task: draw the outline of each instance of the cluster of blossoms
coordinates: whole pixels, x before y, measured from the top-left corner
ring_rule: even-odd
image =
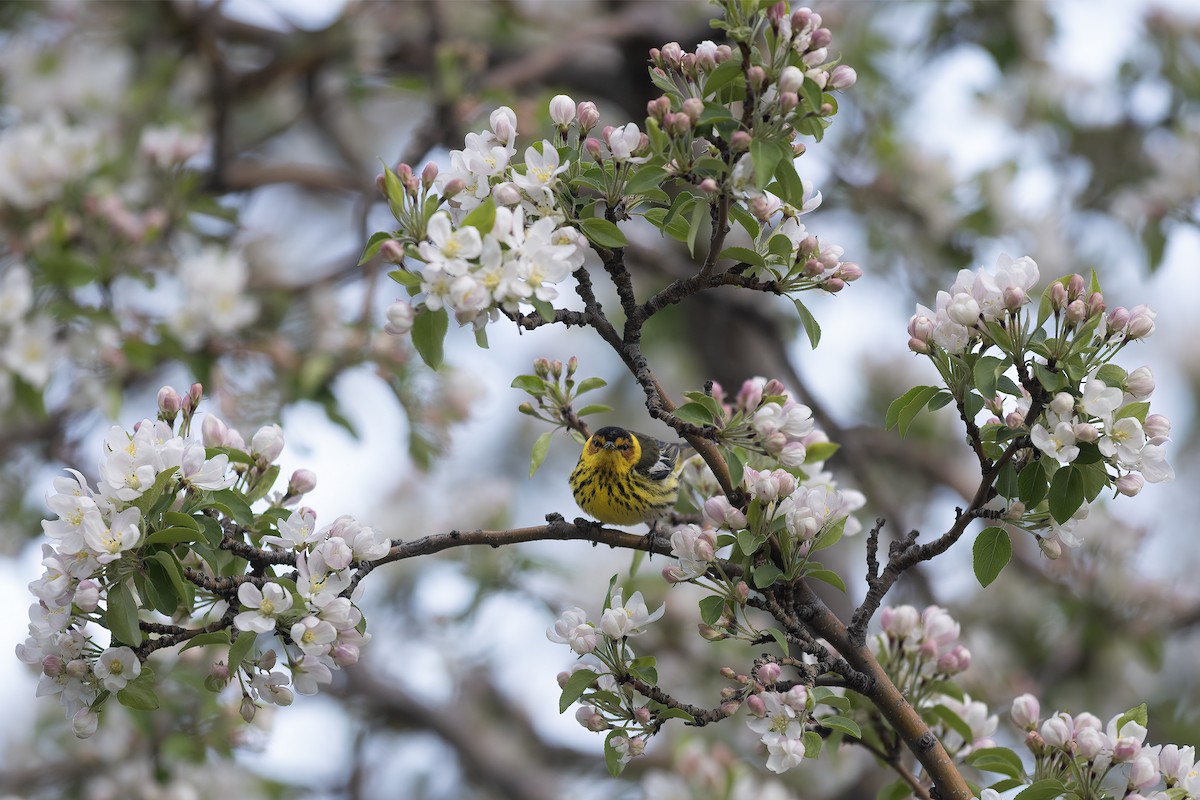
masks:
[[[68,126],[59,116],[47,115],[43,119],[14,126],[0,131],[0,205],[24,211],[31,211],[59,199],[68,184],[82,180],[100,164],[102,157],[100,131],[93,128]]]
[[[653,721],[650,707],[636,702],[636,693],[627,681],[631,677],[637,678],[647,661],[652,669],[653,659],[636,659],[628,642],[629,638],[644,635],[647,626],[665,614],[665,605],[650,613],[640,592],[635,592],[625,601],[619,588],[607,599],[598,624],[589,622],[585,609],[577,607],[567,608],[547,631],[547,637],[553,642],[567,645],[580,657],[589,656],[588,663],[580,662],[569,672],[559,673],[559,684],[565,690],[585,672],[585,679],[572,694],[582,702],[576,713],[576,720],[585,728],[594,732],[611,731],[605,746],[615,749],[622,764],[643,752]]]
[[[418,293],[414,303],[431,311],[447,308],[461,324],[471,323],[480,329],[501,312],[516,313],[521,306],[548,304],[559,296],[557,286],[584,263],[585,240],[578,230],[568,224],[555,199],[561,175],[571,166],[548,139],[525,150],[523,167],[515,162],[516,118],[512,110],[504,106],[491,114],[489,131],[467,133],[464,149],[451,151],[451,169],[439,173],[430,165],[419,180],[405,164],[398,170],[400,197],[388,195],[397,218],[407,228],[382,247],[385,256],[400,263],[407,257],[420,261],[419,279],[409,283]],[[563,95],[552,100],[552,115],[569,127],[577,117],[595,119],[594,105],[581,103],[579,107]],[[388,310],[389,332],[403,333],[410,329],[416,310],[406,301],[399,301]],[[450,207],[422,216],[429,185],[436,185]],[[468,213],[485,205],[495,212],[478,217]],[[559,112],[570,105],[570,119]]]
[[[250,277],[250,268],[242,250],[227,250],[209,245],[178,261],[176,272],[182,291],[183,305],[169,317],[167,324],[170,330],[187,350],[194,351],[211,338],[233,335],[257,319],[259,312],[259,303],[247,290]]]
[[[143,661],[156,647],[147,634],[172,630],[187,638],[201,631],[214,631],[234,598],[222,586],[219,551],[232,546],[234,522],[211,512],[266,497],[279,535],[264,537],[271,546],[295,553],[296,575],[286,578],[249,579],[239,583],[233,625],[251,636],[277,629],[285,636],[290,675],[272,671],[274,651],[248,661],[242,668],[256,671],[244,692],[243,717],[253,713],[253,698],[282,705],[291,701],[290,682],[300,693],[313,693],[331,679],[330,668],[355,662],[367,636],[359,631],[363,616],[342,593],[350,587],[349,563],[382,557],[391,543],[345,516],[317,531],[311,510],[284,511],[315,486],[315,477],[308,470],[296,470],[285,492],[268,495],[284,443],[279,426],[266,426],[254,434],[248,448],[240,434],[209,414],[202,421],[202,442],[187,434],[202,391],[197,383],[184,398],[167,386],[159,394],[160,419],[141,421],[130,433],[115,425],[107,435],[95,489],[77,469],[55,480],[46,502],[56,518],[44,520],[43,575],[29,585],[38,602],[30,608],[29,638],[16,649],[19,659],[42,670],[38,695],[57,694],[78,735],[87,736],[96,730],[98,709],[112,693],[124,702],[123,692],[143,674]],[[156,627],[146,627],[138,617],[138,607],[161,615]],[[226,664],[213,668],[218,689],[231,677]],[[192,631],[169,624],[182,620],[208,626]],[[174,546],[186,541],[190,551],[181,557]],[[99,633],[101,624],[112,634],[106,645]],[[181,410],[183,422],[177,434],[173,423]]]
[[[0,410],[8,406],[13,394],[12,380],[14,376],[35,390],[43,390],[49,381],[59,346],[56,340],[56,324],[50,315],[35,311],[32,285],[30,273],[23,265],[8,266],[0,278]]]
[[[823,470],[823,461],[837,449],[816,429],[810,408],[789,398],[780,381],[755,378],[745,381],[735,397],[729,400],[721,386],[715,383],[709,394],[691,393],[695,405],[702,407],[721,430],[720,441],[730,446],[729,455],[742,465],[743,486],[750,501],[745,511],[733,505],[720,490],[711,472],[697,455],[685,461],[680,479],[702,513],[702,524],[681,525],[671,533],[673,553],[681,562],[663,572],[673,582],[691,580],[705,574],[719,542],[716,531],[748,531],[765,539],[767,531],[778,533],[793,567],[800,569],[818,536],[838,526],[840,533],[851,535],[861,530],[861,524],[850,515],[865,505],[865,496],[854,490],[838,489],[830,473]]]
[[[1193,800],[1200,797],[1200,771],[1195,762],[1195,748],[1188,746],[1146,744],[1147,722],[1144,705],[1113,717],[1106,724],[1093,714],[1085,712],[1074,715],[1059,711],[1043,721],[1040,717],[1040,704],[1036,697],[1026,694],[1014,699],[1011,709],[1011,720],[1026,733],[1025,744],[1035,758],[1034,774],[1040,779],[1057,779],[1078,797],[1119,797],[1128,800]],[[1000,795],[991,790],[984,790],[983,800],[995,800]]]
[[[746,699],[746,707],[751,717],[747,723],[751,730],[760,735],[760,740],[767,750],[766,768],[778,774],[799,765],[806,756],[812,754],[812,737],[817,735],[806,730],[806,724],[810,718],[814,703],[809,691],[805,686],[798,684],[785,691],[763,691],[751,694]],[[780,675],[779,665],[769,662],[757,668],[755,677],[763,685],[773,685]]]
[[[1149,366],[1127,372],[1109,361],[1127,344],[1153,334],[1156,314],[1146,306],[1106,310],[1103,294],[1077,273],[1052,283],[1044,292],[1036,315],[1026,310],[1040,276],[1037,264],[1027,256],[1016,260],[1001,254],[993,269],[961,270],[950,290],[938,292],[935,311],[919,305],[908,326],[910,350],[930,356],[950,387],[962,387],[983,374],[988,388],[954,397],[972,414],[986,409],[990,414],[983,420],[984,439],[1000,443],[1026,433],[1037,454],[1046,480],[1065,467],[1089,489],[1072,498],[1069,517],[1052,515],[1039,503],[1045,492],[1024,491],[1034,502],[999,502],[1005,523],[1034,532],[1047,555],[1057,556],[1063,544],[1076,547],[1081,541],[1074,527],[1104,484],[1124,495],[1136,495],[1146,483],[1171,480],[1175,474],[1164,453],[1171,426],[1165,416],[1149,413],[1149,400],[1156,386]],[[1031,417],[1035,396],[1039,397],[1036,414]],[[994,347],[1001,357],[985,355]]]
[[[959,642],[960,626],[944,608],[932,605],[920,611],[909,605],[882,608],[880,612],[881,633],[868,642],[880,664],[914,707],[938,709],[933,718],[952,712],[962,724],[950,725],[941,720],[935,727],[946,750],[957,759],[963,759],[975,750],[995,746],[991,737],[998,725],[998,717],[989,714],[987,706],[964,693],[951,695],[944,692],[954,684],[947,680],[969,669],[971,652]],[[969,742],[962,733],[966,728],[972,733]]]

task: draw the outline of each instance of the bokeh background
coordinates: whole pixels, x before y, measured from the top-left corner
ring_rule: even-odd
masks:
[[[0,649],[9,654],[25,635],[26,584],[40,573],[39,524],[51,478],[67,465],[93,475],[104,429],[152,416],[158,386],[204,383],[207,409],[249,435],[261,424],[281,420],[287,440],[283,469],[312,468],[319,484],[306,501],[325,523],[346,512],[400,540],[464,528],[537,524],[547,512],[576,513],[565,480],[578,446],[563,434],[535,478],[527,480],[529,449],[540,430],[515,408],[524,397],[508,384],[539,356],[581,359],[581,374],[604,376],[611,420],[657,433],[616,358],[580,331],[491,329],[487,351],[467,331],[451,330],[445,370],[431,374],[403,341],[382,332],[384,307],[402,294],[380,263],[356,264],[367,236],[390,222],[373,184],[380,164],[440,162],[501,103],[517,110],[522,148],[548,131],[547,100],[558,92],[598,102],[603,125],[642,120],[654,90],[645,76],[649,47],[711,39],[714,7],[697,1],[217,2],[11,2],[0,5],[0,603]],[[885,516],[888,531],[941,532],[972,485],[969,456],[951,413],[924,416],[904,440],[881,425],[889,401],[933,373],[906,350],[906,318],[962,269],[991,264],[1000,252],[1034,257],[1045,279],[1095,268],[1110,306],[1148,303],[1160,313],[1155,337],[1125,349],[1120,364],[1153,367],[1156,408],[1172,419],[1176,482],[1092,511],[1084,546],[1051,563],[1024,541],[999,581],[981,593],[971,572],[968,541],[897,586],[894,602],[946,605],[962,623],[975,660],[965,683],[1003,716],[1011,696],[1032,690],[1050,707],[1109,716],[1147,700],[1153,740],[1200,743],[1195,412],[1199,375],[1200,13],[1191,2],[830,2],[818,6],[841,57],[859,73],[828,133],[796,165],[825,198],[807,225],[866,271],[846,292],[810,303],[825,332],[815,352],[799,332],[793,307],[730,293],[701,296],[654,321],[647,355],[674,394],[714,379],[731,388],[755,374],[783,379],[843,449],[831,463],[840,483],[868,494],[862,522]],[[618,782],[606,777],[599,738],[558,713],[555,675],[572,661],[543,631],[567,604],[598,611],[609,577],[629,570],[629,556],[559,541],[497,550],[451,552],[374,572],[364,602],[374,639],[361,662],[326,692],[243,727],[218,699],[188,688],[190,662],[176,665],[181,691],[166,711],[145,718],[113,710],[92,740],[76,742],[53,699],[34,699],[36,677],[12,657],[1,660],[0,796],[60,798],[355,797],[458,798],[869,797],[887,778],[852,747],[778,779],[761,776],[755,741],[740,722],[661,735]],[[715,704],[720,665],[747,663],[748,652],[695,637],[695,596],[665,587],[653,563],[626,580],[669,611],[641,650],[658,654],[664,683],[693,703]],[[677,243],[634,229],[629,257],[643,289],[693,268]],[[862,563],[862,539],[846,540],[837,554],[855,600]]]

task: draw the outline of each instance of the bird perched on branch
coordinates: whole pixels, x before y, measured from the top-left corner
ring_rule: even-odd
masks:
[[[678,497],[678,478],[675,470],[681,451],[681,445],[667,443],[649,436],[610,425],[598,430],[585,442],[580,458],[569,479],[576,502],[587,513],[601,522],[620,525],[630,525],[645,521],[653,527],[672,510]]]

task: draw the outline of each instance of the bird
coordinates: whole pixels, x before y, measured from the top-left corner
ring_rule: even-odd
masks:
[[[600,522],[619,525],[650,524],[652,534],[657,524],[669,513],[676,503],[679,483],[676,471],[682,445],[667,443],[650,436],[614,426],[599,428],[586,440],[578,462],[568,479],[579,507]]]

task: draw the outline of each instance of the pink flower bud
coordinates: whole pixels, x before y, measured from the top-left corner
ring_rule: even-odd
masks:
[[[1077,299],[1069,302],[1066,308],[1066,317],[1069,322],[1076,323],[1080,323],[1084,321],[1088,318],[1088,308],[1086,303],[1081,299]]]
[[[380,256],[387,262],[392,263],[399,264],[403,262],[406,254],[403,246],[396,240],[389,239],[383,242],[379,251]]]
[[[248,696],[244,696],[239,707],[239,714],[246,723],[252,723],[256,714],[257,707],[253,700]]]
[[[398,300],[387,307],[386,314],[388,321],[384,327],[384,331],[393,335],[404,335],[410,332],[415,320],[416,312],[411,303],[403,300]]]
[[[761,66],[755,65],[750,67],[746,71],[746,78],[750,86],[756,90],[761,89],[766,80],[766,72]]]
[[[739,581],[735,586],[735,590],[734,592],[736,600],[742,605],[746,603],[749,597],[749,589],[748,584],[744,581]]]
[[[1015,410],[1006,415],[1005,420],[1005,425],[1009,428],[1015,429],[1024,426],[1024,415],[1019,411]]]
[[[1152,371],[1149,366],[1142,366],[1129,373],[1125,383],[1125,390],[1136,398],[1141,399],[1147,398],[1152,394],[1156,387]]]
[[[827,28],[818,28],[812,34],[810,40],[810,47],[815,48],[821,48],[826,47],[832,42],[832,32]]]
[[[767,18],[773,29],[778,29],[779,25],[786,16],[788,12],[788,5],[786,0],[780,0],[780,2],[775,3],[768,7],[767,12]]]
[[[684,53],[680,45],[676,42],[669,42],[662,47],[660,53],[661,60],[665,66],[672,68],[678,68]]]
[[[1050,286],[1050,297],[1052,308],[1056,311],[1060,310],[1066,303],[1068,294],[1065,286],[1058,282],[1056,282]]]
[[[70,678],[81,679],[85,679],[90,676],[91,670],[87,662],[82,659],[77,658],[71,660],[66,663],[63,669],[63,673]]]
[[[791,25],[793,32],[801,32],[807,27],[812,18],[812,11],[807,8],[802,8],[793,12],[791,19]]]
[[[1073,430],[1075,436],[1078,441],[1087,442],[1095,442],[1099,437],[1099,432],[1093,424],[1080,422],[1074,425]]]
[[[465,181],[460,178],[453,178],[445,183],[442,190],[442,194],[444,198],[449,199],[454,197],[462,192],[466,187]]]
[[[831,277],[824,282],[820,287],[831,293],[837,293],[841,291],[845,288],[845,281],[840,278],[835,277]]]
[[[59,655],[51,654],[45,656],[42,660],[42,671],[44,675],[53,678],[57,678],[62,674],[64,667],[63,659]]]
[[[751,135],[747,131],[739,130],[733,133],[730,138],[730,148],[732,152],[739,153],[748,150],[752,141]]]
[[[1026,693],[1015,698],[1012,703],[1010,714],[1015,726],[1027,730],[1031,730],[1036,727],[1039,721],[1040,709],[1040,704],[1037,698],[1031,694]]]
[[[733,679],[735,675],[735,670],[731,667],[726,666],[719,669],[719,674],[724,678],[729,679]]]
[[[691,76],[695,76],[698,72],[698,60],[696,55],[692,53],[684,53],[680,59],[679,70],[686,75]]]
[[[437,164],[433,162],[428,162],[422,170],[421,175],[421,185],[426,189],[432,187],[438,175],[439,171]]]
[[[1091,728],[1087,728],[1076,733],[1075,740],[1077,754],[1087,760],[1092,761],[1104,750],[1106,743],[1106,737],[1096,730]]]
[[[1047,744],[1040,734],[1035,730],[1029,730],[1025,738],[1025,743],[1028,749],[1032,751],[1035,755],[1040,755],[1045,752]]]
[[[855,70],[847,65],[839,65],[831,71],[829,80],[828,87],[835,90],[844,90],[853,86],[857,80],[857,75]]]
[[[752,694],[746,700],[745,704],[749,712],[754,716],[758,718],[764,718],[767,712],[764,702],[760,696],[756,694]]]
[[[1105,305],[1103,295],[1099,292],[1092,292],[1088,297],[1087,301],[1089,313],[1089,317],[1103,313],[1105,309]]]
[[[803,83],[804,78],[804,74],[798,67],[792,66],[787,66],[781,72],[778,81],[778,88],[781,93],[798,93]]]
[[[911,337],[926,342],[931,337],[936,327],[935,320],[921,314],[917,314],[910,318],[908,326],[908,331]]]
[[[253,436],[251,442],[251,453],[256,459],[271,463],[279,457],[284,447],[284,438],[282,430],[278,424],[272,424],[260,428]]]
[[[700,623],[697,627],[699,636],[707,641],[719,641],[730,637],[725,631],[704,623]]]
[[[701,191],[710,194],[714,194],[718,192],[720,188],[715,179],[709,177],[701,181],[698,187]]]
[[[704,110],[704,102],[698,98],[689,98],[684,100],[681,107],[683,113],[687,115],[688,119],[693,123],[700,117]]]
[[[591,101],[582,101],[577,105],[576,114],[582,134],[590,130],[599,122],[599,113],[595,103]]]
[[[1107,315],[1107,328],[1111,333],[1121,331],[1127,326],[1129,319],[1129,310],[1123,307],[1118,307],[1109,311]]]
[[[847,282],[852,282],[857,280],[862,277],[863,271],[859,265],[853,262],[843,262],[837,269],[835,276]]]
[[[565,129],[574,120],[576,113],[576,105],[574,100],[566,94],[560,94],[554,96],[551,100],[549,106],[550,119],[558,126]]]
[[[1134,473],[1129,473],[1118,478],[1114,483],[1114,487],[1119,494],[1130,497],[1135,496],[1141,491],[1144,485],[1144,480],[1141,475]]]
[[[917,338],[913,337],[908,340],[908,347],[912,352],[920,354],[925,354],[929,352],[930,348],[927,342]]]
[[[228,428],[223,421],[211,414],[206,414],[203,419],[201,425],[202,442],[207,447],[219,447],[224,446],[228,435]]]
[[[100,595],[100,586],[96,581],[89,579],[85,579],[80,581],[76,588],[72,602],[76,606],[82,611],[89,612],[95,611],[98,606]]]
[[[1146,419],[1143,425],[1143,430],[1153,444],[1160,444],[1170,436],[1171,424],[1168,418],[1160,414],[1151,414]]]
[[[158,411],[160,417],[169,423],[173,422],[176,416],[182,407],[183,401],[178,392],[169,386],[164,386],[158,391],[157,398]]]
[[[660,122],[664,119],[665,115],[671,111],[671,103],[669,98],[665,96],[661,96],[652,100],[647,103],[647,114]]]
[[[1061,713],[1043,722],[1040,732],[1043,739],[1049,747],[1060,749],[1066,748],[1073,738],[1073,732],[1072,727],[1064,717]]]
[[[739,711],[740,704],[736,702],[725,702],[720,704],[721,713],[726,717],[731,717]]]
[[[209,675],[223,684],[229,680],[229,670],[228,665],[223,662],[216,662],[210,666]]]
[[[1141,749],[1141,743],[1130,737],[1121,737],[1114,746],[1113,751],[1113,760],[1117,762],[1128,762],[1134,760],[1137,756]]]
[[[781,92],[778,97],[778,105],[781,113],[785,115],[796,107],[799,103],[799,98],[797,94],[793,92]]]
[[[338,666],[344,667],[352,665],[359,661],[361,653],[360,648],[356,645],[345,642],[337,642],[331,648],[329,652],[330,656]]]
[[[644,725],[649,723],[651,718],[651,712],[646,706],[635,708],[633,716],[638,722]]]
[[[781,667],[776,662],[768,662],[759,666],[756,670],[756,676],[759,682],[768,685],[775,683],[779,678],[781,674]]]
[[[1067,417],[1072,413],[1075,401],[1074,397],[1068,392],[1058,392],[1052,399],[1049,404],[1050,411],[1061,417]]]
[[[1085,282],[1083,276],[1075,272],[1069,277],[1067,287],[1068,296],[1071,300],[1083,298],[1085,290]]]
[[[603,154],[602,143],[598,139],[590,137],[585,140],[584,148],[591,157],[598,162],[602,160],[602,152]]]
[[[1144,304],[1134,307],[1130,312],[1130,316],[1126,331],[1127,338],[1133,340],[1145,338],[1151,335],[1155,329],[1155,319],[1158,314]]]
[[[77,738],[84,739],[88,738],[94,734],[98,728],[99,718],[97,713],[88,707],[83,707],[74,713],[71,719],[71,724],[73,732]]]
[[[692,121],[686,113],[678,112],[674,112],[668,114],[664,119],[664,128],[668,133],[676,136],[680,136],[690,132],[692,125]]]
[[[492,196],[496,203],[502,206],[514,206],[518,204],[522,201],[522,196],[518,187],[511,182],[502,182],[494,187],[492,191]]]
[[[1026,301],[1026,293],[1021,287],[1013,286],[1007,286],[1004,290],[1003,295],[1004,305],[1007,310],[1012,311],[1018,310]]]

